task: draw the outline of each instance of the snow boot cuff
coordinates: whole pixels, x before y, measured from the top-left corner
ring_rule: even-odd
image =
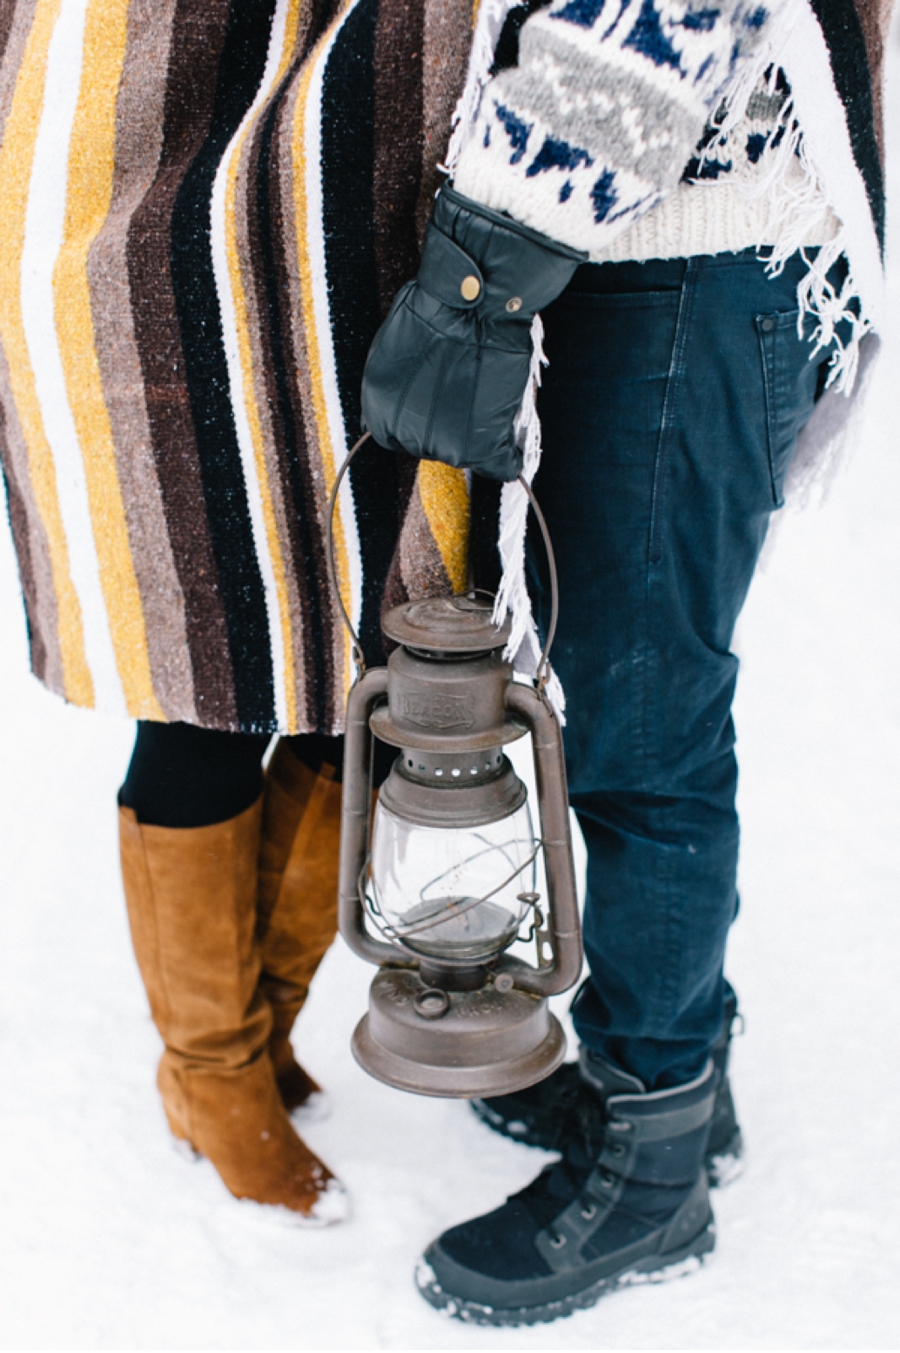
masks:
[[[622,1071],[606,1062],[584,1044],[579,1046],[579,1068],[582,1079],[604,1104],[611,1095],[623,1093],[644,1093],[646,1087],[638,1078]]]

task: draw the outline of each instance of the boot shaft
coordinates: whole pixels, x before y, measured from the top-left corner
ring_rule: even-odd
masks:
[[[257,867],[262,803],[258,803],[227,822],[199,828],[164,828],[139,823],[131,809],[119,809],[122,874],[134,949],[156,1025],[169,1051],[189,1061],[231,1070],[251,1062],[266,1044],[271,1026],[271,1012],[258,990],[261,965],[256,933]]]

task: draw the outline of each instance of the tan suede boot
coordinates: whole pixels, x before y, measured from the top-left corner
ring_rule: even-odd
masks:
[[[260,956],[255,935],[258,857],[262,800],[236,818],[211,826],[178,830],[140,824],[131,810],[120,808],[120,839],[123,879],[135,952],[149,999],[152,1016],[165,1044],[157,1080],[172,1133],[209,1158],[234,1196],[289,1208],[300,1221],[321,1225],[347,1215],[344,1190],[295,1133],[279,1096],[267,1046],[272,1024],[270,1010],[259,990]]]
[[[300,761],[282,740],[276,747],[268,767],[264,795],[257,912],[257,930],[262,962],[260,989],[271,1007],[273,1020],[269,1049],[282,1099],[289,1111],[305,1104],[320,1090],[317,1084],[295,1060],[289,1035],[320,961],[331,944],[337,930],[337,887],[341,800],[341,785],[335,781],[333,768],[325,765],[316,773]]]

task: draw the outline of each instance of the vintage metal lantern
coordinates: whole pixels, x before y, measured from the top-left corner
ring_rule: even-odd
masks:
[[[490,601],[475,594],[413,601],[387,613],[383,631],[396,645],[386,667],[372,668],[356,683],[349,696],[345,750],[339,913],[342,936],[358,955],[380,966],[370,991],[369,1009],[353,1035],[353,1055],[372,1076],[400,1088],[425,1094],[466,1097],[506,1093],[542,1079],[562,1061],[565,1045],[563,1030],[548,1008],[547,996],[567,990],[579,977],[582,959],[561,736],[558,722],[542,690],[512,681],[512,669],[502,656],[509,628],[494,625]],[[539,835],[535,835],[526,790],[502,748],[527,733],[532,734],[538,791]],[[399,754],[377,798],[373,823],[371,768],[373,735],[398,749]],[[521,939],[536,943],[536,963],[528,963],[513,952]],[[540,856],[546,878],[547,897],[537,892]]]

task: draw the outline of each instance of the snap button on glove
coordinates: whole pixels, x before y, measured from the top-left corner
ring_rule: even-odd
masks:
[[[482,206],[445,185],[438,196],[426,236],[418,277],[402,288],[371,347],[363,377],[362,410],[364,428],[384,447],[470,469],[502,482],[515,479],[522,467],[522,452],[516,447],[513,426],[528,380],[531,355],[531,326],[535,313],[558,296],[586,256]]]

